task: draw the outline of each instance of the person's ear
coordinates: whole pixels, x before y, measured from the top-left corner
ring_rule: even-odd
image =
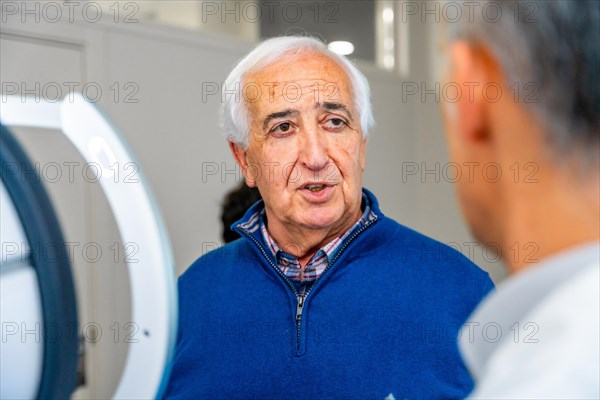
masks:
[[[447,84],[456,85],[458,94],[452,98],[446,99],[445,103],[447,116],[456,121],[460,134],[464,140],[477,141],[488,139],[488,110],[489,102],[487,91],[493,92],[498,86],[490,89],[490,81],[489,66],[484,53],[479,49],[464,41],[457,41],[450,44],[449,53],[451,63],[450,80]]]
[[[247,186],[251,187],[251,188],[256,186],[256,181],[249,161],[248,160],[246,151],[241,144],[229,141],[229,146],[232,154],[236,162],[239,166],[245,179]]]

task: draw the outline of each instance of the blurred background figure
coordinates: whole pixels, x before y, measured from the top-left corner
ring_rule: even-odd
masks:
[[[450,63],[446,79],[464,90],[475,89],[453,102],[446,101],[443,108],[450,153],[452,161],[496,165],[505,174],[501,180],[465,176],[456,183],[464,214],[476,238],[483,243],[496,243],[513,277],[499,285],[497,291],[488,297],[470,318],[460,339],[463,355],[477,382],[474,398],[600,398],[600,243],[600,42],[600,7],[598,1],[484,1],[484,5],[496,9],[501,17],[494,21],[479,17],[456,24],[447,24],[449,36],[446,50]],[[494,87],[503,95],[491,99],[485,88]],[[522,175],[526,168],[535,174]]]
[[[242,218],[246,211],[256,202],[261,199],[260,193],[256,187],[249,188],[244,180],[235,188],[226,194],[221,209],[221,220],[223,224],[222,238],[224,243],[228,243],[239,238],[241,236],[230,229],[232,224]]]

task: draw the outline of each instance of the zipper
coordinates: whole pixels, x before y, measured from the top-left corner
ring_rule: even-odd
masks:
[[[336,254],[336,255],[329,265],[325,268],[321,274],[310,287],[306,293],[304,298],[306,298],[321,279],[330,268],[334,265],[341,255],[353,240],[361,233],[380,219],[376,216],[373,220],[366,222],[364,226],[354,233],[346,242],[343,246]]]
[[[285,274],[281,271],[279,267],[274,264],[267,254],[265,250],[258,240],[254,238],[251,234],[244,229],[238,227],[238,229],[254,242],[257,245],[264,257],[273,268],[283,280],[284,280],[295,296],[297,301],[296,314],[296,332],[297,342],[296,351],[300,351],[301,325],[302,315],[306,294],[302,293],[303,294],[298,293],[294,285]]]
[[[304,307],[304,303],[307,295],[304,291],[297,295],[296,319],[296,334],[297,340],[296,351],[300,352],[301,348],[301,324]]]
[[[297,338],[296,351],[299,352],[301,348],[301,323],[306,299],[313,289],[331,267],[332,268],[341,255],[353,240],[361,233],[380,219],[376,215],[375,219],[366,222],[364,226],[354,233],[337,253],[332,261],[323,271],[306,292],[299,293],[296,289],[294,285],[287,276],[283,273],[279,267],[274,264],[267,254],[264,248],[257,239],[256,239],[246,230],[238,227],[238,230],[242,232],[256,244],[264,257],[277,273],[284,280],[295,296],[297,301],[296,308],[296,314],[295,318],[296,324],[296,336]]]
[[[304,304],[304,301],[306,297],[306,293],[302,293],[297,296],[297,301],[296,316],[296,320],[299,324],[301,322]]]

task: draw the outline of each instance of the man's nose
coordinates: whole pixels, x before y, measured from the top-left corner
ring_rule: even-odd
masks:
[[[311,127],[304,130],[300,144],[300,162],[306,167],[311,170],[320,170],[326,167],[329,160],[327,138],[324,133],[319,131],[318,127]]]

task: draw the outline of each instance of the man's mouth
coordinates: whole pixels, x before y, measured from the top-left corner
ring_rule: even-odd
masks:
[[[314,193],[320,192],[329,188],[331,188],[337,185],[337,183],[336,182],[332,183],[328,182],[309,182],[304,184],[304,185],[300,187],[303,190],[307,190]]]
[[[318,183],[314,183],[316,184],[308,184],[304,186],[304,188],[311,191],[312,192],[319,192],[324,189],[327,185]]]

